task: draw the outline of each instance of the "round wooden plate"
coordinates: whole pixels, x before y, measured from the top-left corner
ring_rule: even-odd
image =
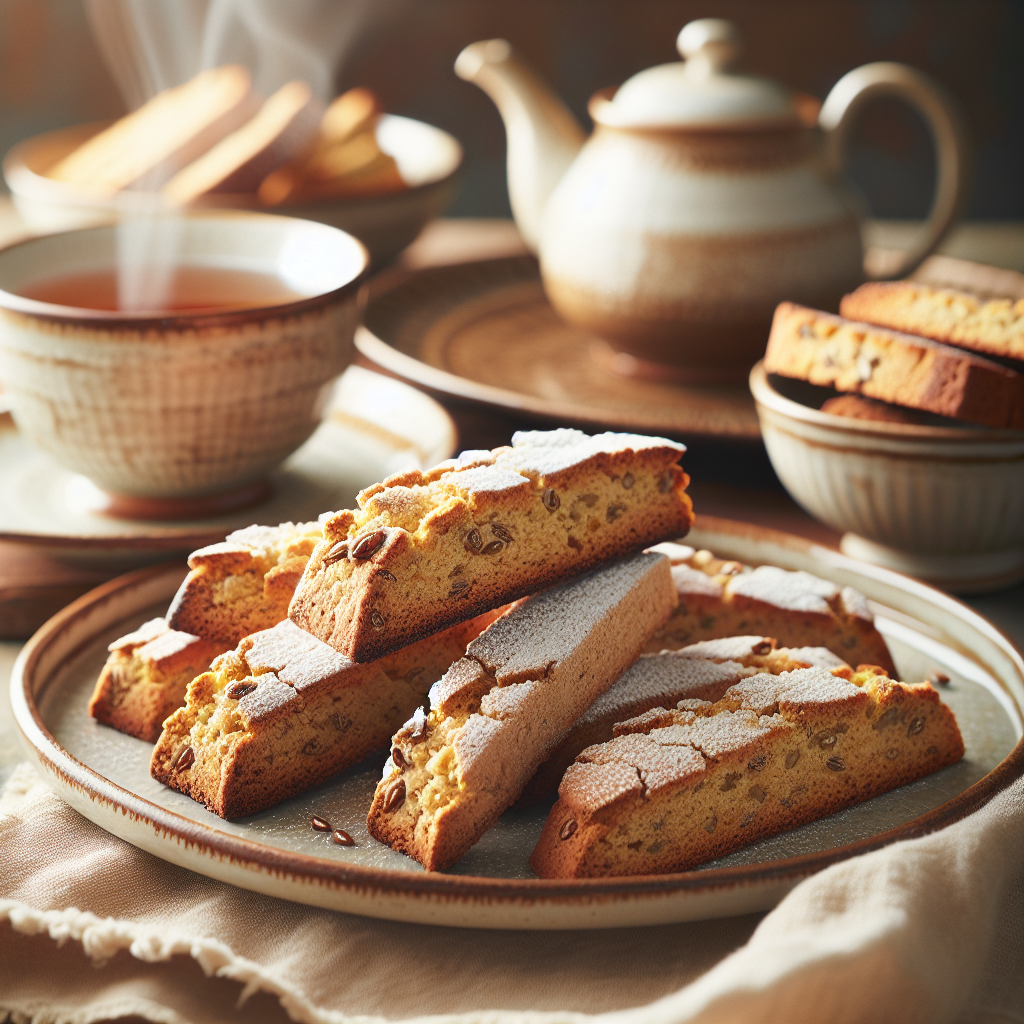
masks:
[[[571,881],[542,881],[531,875],[527,862],[551,802],[507,813],[450,872],[432,874],[368,837],[364,819],[387,751],[383,751],[325,784],[253,816],[226,822],[148,776],[150,746],[100,725],[87,716],[87,701],[111,640],[163,610],[180,581],[182,571],[160,567],[139,570],[95,589],[50,620],[23,649],[12,675],[12,704],[24,744],[44,777],[66,801],[99,826],[168,861],[245,888],[322,907],[395,920],[473,927],[562,929],[668,923],[770,909],[804,877],[835,862],[901,839],[921,835],[966,816],[1024,773],[1024,661],[1014,646],[983,618],[946,595],[895,573],[863,564],[788,535],[725,520],[699,518],[690,540],[731,558],[807,570],[864,592],[872,602],[903,678],[920,679],[939,669],[951,679],[940,691],[957,716],[967,746],[964,760],[931,776],[830,817],[752,845],[694,871],[672,875]],[[357,846],[343,849],[308,826],[313,813],[352,833]]]
[[[760,432],[753,401],[746,386],[722,388],[676,386],[620,376],[604,366],[594,354],[597,338],[560,320],[545,298],[536,261],[531,257],[514,257],[417,270],[388,272],[376,284],[355,344],[368,360],[402,378],[443,395],[519,413],[544,422],[557,421],[663,435],[689,440],[701,437],[760,444]]]

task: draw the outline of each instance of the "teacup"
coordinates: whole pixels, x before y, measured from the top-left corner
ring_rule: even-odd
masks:
[[[0,250],[0,373],[18,428],[61,464],[84,475],[111,498],[110,510],[120,514],[167,518],[239,506],[266,490],[265,477],[304,441],[317,426],[329,385],[350,364],[369,258],[363,244],[344,232],[320,223],[256,213],[214,212],[176,217],[157,217],[30,239]],[[115,267],[121,308],[109,300]]]

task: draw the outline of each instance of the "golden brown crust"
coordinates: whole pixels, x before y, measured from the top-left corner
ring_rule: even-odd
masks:
[[[246,638],[189,686],[186,703],[168,719],[151,758],[151,775],[187,795],[226,819],[253,813],[327,779],[387,743],[397,727],[424,701],[430,685],[465,651],[466,644],[498,615],[494,612],[440,633],[378,662],[357,665],[286,620],[272,628]]]
[[[928,416],[918,411],[905,409],[886,403],[854,394],[845,394],[828,399],[822,405],[820,411],[828,414],[869,421],[895,423],[914,425],[922,425],[928,422]]]
[[[97,720],[127,734],[152,743],[158,738],[164,721],[184,702],[187,687],[193,678],[208,669],[213,659],[224,651],[223,645],[170,629],[164,619],[154,619],[110,645],[108,658],[98,679],[89,706],[89,714]]]
[[[659,709],[616,727],[613,740],[584,750],[566,774],[530,863],[541,877],[590,877],[683,871],[756,840],[798,826],[914,780],[962,758],[964,747],[954,717],[929,685],[892,682],[879,670],[861,670],[848,681],[819,668],[747,678],[731,688],[719,702],[683,701],[676,710]]]
[[[843,317],[929,338],[933,340],[985,354],[1024,361],[1024,299],[1003,298],[985,299],[952,289],[932,287],[911,281],[867,283],[842,299],[840,310]]]
[[[318,523],[285,523],[275,527],[250,527],[230,534],[224,541],[196,551],[189,558],[190,571],[171,604],[167,617],[170,627],[221,642],[226,647],[234,646],[246,636],[270,628],[287,616],[288,605],[311,553],[323,537]]]
[[[513,447],[470,453],[428,471],[406,472],[359,494],[359,510],[340,512],[324,521],[324,540],[311,557],[288,612],[296,623],[358,662],[376,658],[438,628],[524,596],[667,537],[685,534],[692,522],[692,507],[684,488],[689,480],[676,463],[684,447],[662,439],[616,434],[591,437],[574,430],[517,433]]]
[[[776,310],[764,360],[765,371],[864,395],[868,397],[993,428],[1024,429],[1024,375],[970,353],[926,339],[784,302]]]
[[[664,649],[675,650],[704,640],[750,634],[775,637],[780,645],[790,648],[825,647],[850,664],[875,664],[896,677],[896,669],[882,635],[876,630],[865,598],[851,587],[844,588],[804,572],[792,572],[768,565],[754,569],[739,562],[719,559],[708,551],[695,551],[684,544],[666,544],[653,548],[669,555],[680,604],[663,628],[656,633],[644,650],[652,654]]]
[[[570,725],[635,660],[646,637],[669,613],[675,600],[666,558],[645,554],[611,564],[523,601],[470,644],[465,655],[431,691],[431,716],[412,720],[394,737],[392,753],[367,818],[372,836],[419,861],[429,870],[440,870],[456,862],[517,798],[521,790]]]

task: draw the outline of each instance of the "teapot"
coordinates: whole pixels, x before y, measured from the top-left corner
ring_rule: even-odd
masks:
[[[476,42],[461,51],[455,73],[483,89],[493,99],[506,126],[509,195],[515,221],[525,241],[538,255],[546,295],[561,318],[603,339],[595,348],[615,371],[663,380],[710,385],[739,382],[763,352],[775,305],[783,299],[835,311],[842,295],[865,280],[859,202],[842,178],[846,138],[863,103],[881,95],[900,97],[921,111],[936,141],[938,169],[937,193],[917,246],[887,268],[887,277],[905,276],[933,250],[960,211],[967,181],[968,148],[955,110],[937,85],[912,67],[886,62],[862,66],[840,78],[817,112],[817,101],[773,82],[731,72],[741,46],[736,27],[718,18],[687,23],[676,40],[683,60],[642,70],[619,87],[596,92],[587,107],[596,128],[589,139],[570,111],[502,39]]]

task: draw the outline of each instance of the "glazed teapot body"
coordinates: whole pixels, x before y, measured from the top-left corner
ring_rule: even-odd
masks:
[[[508,131],[510,196],[519,229],[537,250],[547,297],[563,318],[604,340],[598,351],[619,372],[709,384],[739,381],[763,352],[775,305],[785,299],[830,310],[865,277],[858,204],[840,176],[844,133],[861,102],[882,92],[900,95],[921,107],[939,143],[939,189],[928,227],[916,251],[890,269],[902,274],[927,254],[951,223],[962,199],[966,150],[948,103],[921,74],[897,64],[868,65],[844,77],[829,96],[815,123],[790,93],[775,84],[723,73],[738,47],[735,31],[728,23],[707,19],[687,25],[678,40],[687,62],[643,71],[620,88],[596,93],[589,106],[596,129],[588,140],[569,113],[499,40],[471,46],[461,54],[456,71],[482,86],[497,102]]]

